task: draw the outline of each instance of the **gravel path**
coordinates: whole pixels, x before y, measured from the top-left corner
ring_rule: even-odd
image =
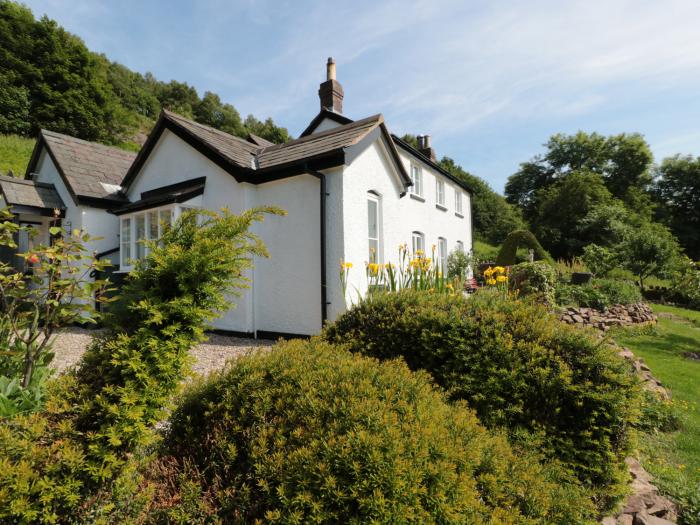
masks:
[[[205,375],[214,370],[221,369],[228,360],[262,349],[268,349],[274,341],[264,340],[258,340],[213,334],[208,334],[209,340],[191,349],[191,354],[196,359],[192,367],[195,373]],[[53,346],[55,357],[52,363],[58,373],[62,373],[77,363],[92,339],[100,331],[72,327],[63,330],[56,336]]]

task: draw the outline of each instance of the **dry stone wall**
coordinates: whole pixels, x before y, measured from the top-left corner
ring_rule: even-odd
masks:
[[[643,303],[628,305],[614,305],[603,311],[592,308],[578,307],[568,307],[560,316],[561,320],[569,324],[575,324],[594,328],[605,331],[615,326],[625,326],[647,324],[655,324],[658,319],[649,306]]]

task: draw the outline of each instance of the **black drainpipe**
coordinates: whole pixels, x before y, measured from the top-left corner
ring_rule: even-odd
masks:
[[[326,190],[326,174],[312,169],[306,165],[304,170],[311,175],[319,179],[320,183],[320,246],[321,268],[321,299],[322,325],[324,325],[328,318],[327,309],[328,304],[327,297],[326,238],[326,198],[328,194]]]

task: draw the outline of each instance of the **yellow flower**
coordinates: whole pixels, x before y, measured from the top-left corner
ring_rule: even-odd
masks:
[[[385,267],[387,270],[393,269],[396,267],[391,263],[387,263],[386,262]]]
[[[506,282],[508,279],[508,277],[504,275],[500,275],[496,278],[497,282]]]
[[[421,263],[420,259],[416,259],[418,258],[411,260],[410,265],[412,268],[416,268],[420,267]]]
[[[347,262],[345,265],[347,269],[349,269],[353,267],[353,263],[351,262]]]
[[[501,274],[505,273],[505,268],[501,266],[497,266],[494,268],[494,272]]]
[[[494,273],[494,269],[490,267],[489,267],[483,272],[485,277],[489,277]]]
[[[497,281],[496,280],[496,279],[491,278],[486,281],[488,285],[495,285]]]
[[[420,256],[424,255],[424,251],[419,249],[420,250],[416,250],[416,255],[419,256]]]
[[[453,285],[450,283],[449,282],[446,286],[447,289],[453,291],[454,289]]]
[[[369,263],[368,266],[370,273],[375,275],[378,273],[380,266],[379,264],[375,263]]]

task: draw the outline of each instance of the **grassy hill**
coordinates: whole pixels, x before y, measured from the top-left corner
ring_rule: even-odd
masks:
[[[34,139],[27,138],[14,135],[0,135],[0,174],[5,175],[11,170],[17,176],[23,177],[35,143]]]

